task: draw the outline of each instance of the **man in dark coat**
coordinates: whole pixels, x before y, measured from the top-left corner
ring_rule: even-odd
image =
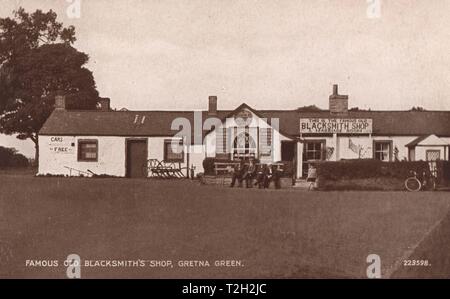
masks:
[[[266,179],[267,166],[264,164],[260,164],[257,169],[256,174],[256,181],[255,185],[258,185],[259,190],[260,189],[264,188],[265,183]]]
[[[235,166],[233,172],[232,179],[230,187],[233,188],[235,184],[236,180],[238,180],[238,186],[241,187],[242,187],[243,176],[246,170],[245,169],[245,165],[243,160],[242,160],[237,164]]]
[[[246,188],[252,188],[252,183],[256,173],[256,166],[253,159],[252,158],[249,162],[249,164],[247,168],[246,166],[246,170],[243,176],[243,180],[244,178],[246,183]]]
[[[272,165],[271,168],[271,179],[274,183],[275,187],[275,189],[280,189],[281,187],[280,178],[281,180],[282,169],[280,168],[276,165]]]

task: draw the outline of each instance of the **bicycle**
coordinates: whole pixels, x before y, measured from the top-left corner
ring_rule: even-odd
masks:
[[[404,184],[406,189],[411,192],[416,192],[422,190],[433,190],[433,192],[436,188],[436,181],[434,176],[432,174],[429,178],[424,171],[422,177],[422,182],[418,177],[416,171],[411,171],[409,172],[413,175],[411,176],[406,179]]]

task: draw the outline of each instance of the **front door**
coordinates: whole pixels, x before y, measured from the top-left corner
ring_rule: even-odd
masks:
[[[281,144],[281,160],[284,161],[294,161],[297,143],[293,141],[282,141]]]
[[[147,161],[147,140],[127,140],[127,155],[126,160],[127,158],[126,168],[127,172],[126,176],[131,178],[135,178],[146,177],[147,175],[145,166]]]

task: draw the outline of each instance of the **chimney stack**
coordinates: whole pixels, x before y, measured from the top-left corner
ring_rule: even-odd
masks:
[[[333,93],[329,98],[329,109],[331,114],[347,114],[348,112],[348,95],[339,95],[338,90],[338,85],[334,83],[333,88]]]
[[[217,115],[217,96],[209,96],[208,114],[209,115]]]
[[[110,111],[110,98],[100,98],[99,102],[100,104],[100,109],[98,110],[105,112]]]
[[[66,102],[65,95],[61,92],[57,92],[57,95],[55,97],[55,110],[65,110],[66,108]]]

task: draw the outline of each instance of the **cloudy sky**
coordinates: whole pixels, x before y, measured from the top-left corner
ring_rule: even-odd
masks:
[[[75,47],[91,55],[88,67],[93,71],[101,96],[110,97],[113,107],[135,109],[205,109],[209,95],[218,95],[219,108],[231,109],[245,102],[257,109],[289,109],[312,104],[326,109],[332,83],[338,83],[342,94],[349,94],[350,106],[386,110],[403,110],[417,105],[432,110],[450,109],[450,0],[274,0],[176,0],[82,0],[80,15],[67,13],[73,0],[0,0],[0,17],[11,16],[11,11],[21,6],[30,11],[37,9],[52,9],[58,13],[59,21],[76,26],[77,40]],[[0,145],[18,146],[14,138],[0,137]],[[26,155],[33,154],[32,143],[18,145]],[[377,12],[377,1],[382,9]]]

